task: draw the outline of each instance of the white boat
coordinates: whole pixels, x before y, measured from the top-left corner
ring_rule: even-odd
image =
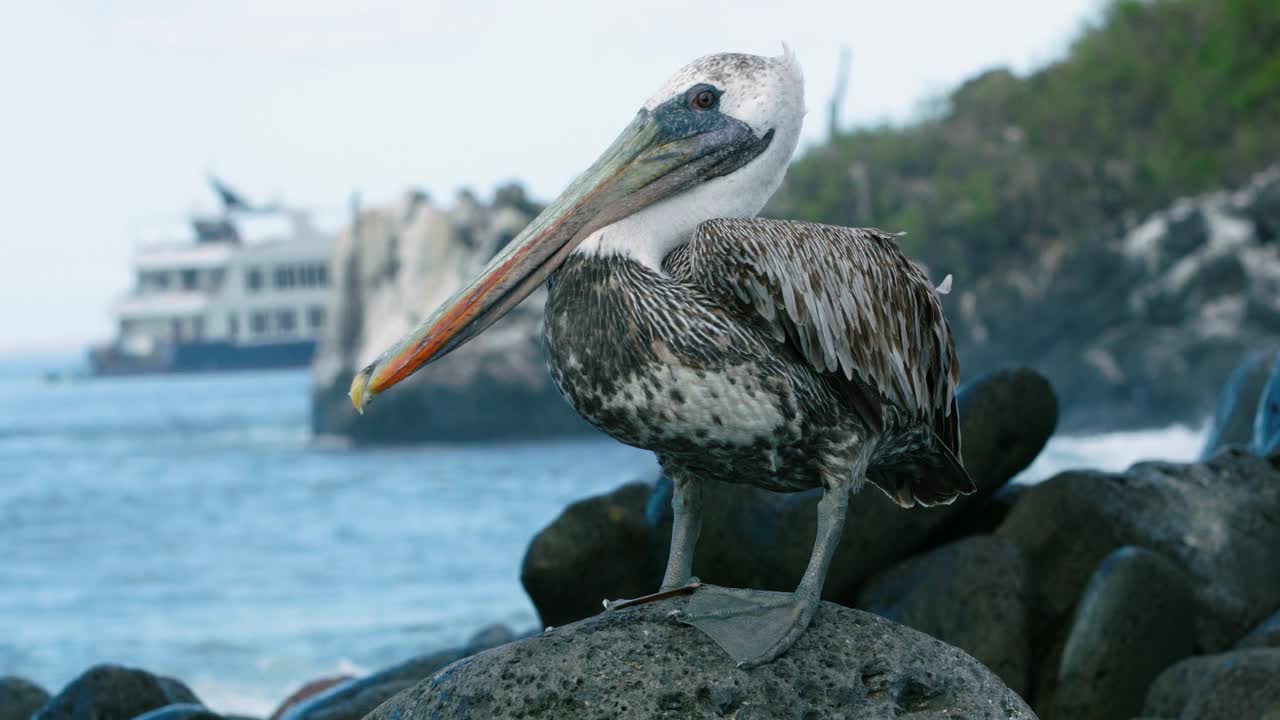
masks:
[[[334,275],[329,267],[336,237],[314,228],[306,211],[278,206],[252,206],[215,180],[213,185],[223,198],[224,212],[217,216],[191,218],[191,239],[139,245],[133,260],[135,286],[112,306],[118,333],[112,344],[90,351],[93,373],[101,375],[291,367],[309,365],[317,343],[329,327],[332,316],[330,284]]]

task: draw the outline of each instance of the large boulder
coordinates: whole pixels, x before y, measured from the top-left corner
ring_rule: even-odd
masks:
[[[496,624],[482,629],[462,647],[423,654],[363,677],[335,684],[285,708],[280,720],[359,720],[383,702],[442,668],[458,660],[514,640],[515,636],[506,625]]]
[[[1124,473],[1067,471],[1026,491],[997,533],[1020,546],[1030,561],[1035,609],[1051,623],[1064,621],[1078,602],[1093,571],[1108,554],[1124,545],[1136,545],[1161,553],[1189,573],[1200,613],[1194,629],[1199,649],[1211,652],[1226,649],[1280,604],[1280,573],[1276,573],[1276,548],[1280,546],[1280,471],[1276,463],[1230,447],[1207,462],[1188,464],[1154,462],[1137,464]]]
[[[1280,358],[1280,351],[1259,351],[1251,354],[1234,370],[1221,390],[1212,424],[1201,454],[1201,459],[1208,459],[1225,445],[1249,445],[1253,441],[1255,421],[1258,411],[1259,399]]]
[[[639,482],[625,485],[609,493],[573,503],[531,542],[523,561],[521,581],[538,608],[543,625],[558,626],[593,614],[601,610],[601,600],[634,597],[656,591],[662,571],[650,547],[650,528],[644,515],[653,486]]]
[[[961,521],[968,512],[984,506],[993,494],[1036,457],[1056,427],[1056,397],[1043,377],[1028,369],[1011,369],[992,373],[963,386],[959,399],[964,462],[979,490],[945,507],[902,509],[872,487],[851,501],[843,536],[824,586],[824,598],[852,605],[858,586],[870,576],[929,546],[950,524]],[[525,562],[524,585],[545,624],[557,625],[601,611],[601,600],[631,597],[656,590],[669,548],[671,529],[671,482],[663,477],[650,495],[642,529],[633,491],[578,503],[535,538]],[[693,570],[702,580],[725,586],[788,591],[796,586],[808,562],[815,536],[817,492],[779,494],[752,487],[704,481],[704,521]]]
[[[793,648],[773,663],[748,671],[737,669],[729,656],[701,632],[666,617],[671,610],[684,607],[687,597],[607,613],[458,662],[382,705],[369,716],[369,720],[448,720],[458,718],[645,718],[718,718],[756,719],[883,718],[1034,718],[1024,702],[985,667],[954,647],[871,614],[824,604]]]
[[[963,539],[914,557],[872,577],[858,594],[856,606],[923,632],[966,651],[998,675],[1013,691],[1025,696],[1030,665],[1028,582],[1026,564],[1018,548],[1003,538],[986,535]]]
[[[487,206],[465,192],[453,208],[441,208],[417,192],[394,204],[362,210],[339,237],[331,266],[336,288],[334,329],[317,350],[313,373],[312,428],[317,435],[344,438],[356,444],[485,441],[595,433],[560,397],[545,369],[540,341],[545,291],[538,291],[477,339],[376,399],[364,416],[357,416],[347,396],[352,376],[477,274],[484,264],[528,223],[536,211],[517,187],[507,187]]]
[[[0,720],[29,720],[33,714],[46,704],[50,696],[44,689],[26,679],[15,676],[2,676],[0,680]]]
[[[99,665],[89,669],[66,686],[43,707],[33,720],[129,720],[155,709],[175,704],[200,704],[199,699],[184,684],[172,678],[157,676],[145,671],[112,665]]]
[[[1149,685],[1162,670],[1195,651],[1194,623],[1196,615],[1195,601],[1186,575],[1173,562],[1152,551],[1129,546],[1116,550],[1105,558],[1091,578],[1075,614],[1062,654],[1054,698],[1053,720],[1125,720],[1141,712]]]
[[[1280,649],[1266,648],[1233,651],[1216,655],[1188,658],[1165,670],[1151,686],[1144,707],[1144,714],[1167,718],[1186,718],[1190,720],[1244,720],[1248,718],[1271,718],[1280,705]]]

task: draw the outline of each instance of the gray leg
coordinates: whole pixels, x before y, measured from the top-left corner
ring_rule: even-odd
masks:
[[[702,516],[702,487],[699,480],[677,476],[673,477],[674,489],[672,501],[673,521],[671,545],[666,569],[660,591],[666,591],[685,586],[692,582],[692,566],[694,553],[700,533]]]
[[[817,506],[818,520],[814,547],[807,568],[795,593],[797,599],[806,602],[811,602],[815,608],[820,599],[822,590],[829,567],[840,541],[847,510],[851,481],[842,480],[826,488]]]
[[[808,627],[819,604],[826,575],[840,541],[851,488],[855,483],[850,478],[827,484],[817,507],[818,519],[814,548],[806,570],[796,590],[790,594],[701,586],[693,595],[682,621],[694,625],[707,634],[732,656],[740,667],[750,668],[770,662],[788,650]]]

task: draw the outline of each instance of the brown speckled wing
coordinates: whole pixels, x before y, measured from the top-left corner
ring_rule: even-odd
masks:
[[[700,224],[682,257],[671,257],[670,268],[763,322],[777,340],[789,342],[812,366],[832,376],[856,413],[879,415],[872,427],[922,425],[931,429],[956,464],[961,451],[955,395],[959,372],[954,345],[938,294],[921,267],[902,254],[893,236],[875,229],[849,228],[793,221],[761,219],[716,219]],[[916,488],[916,499],[925,503],[926,488]]]

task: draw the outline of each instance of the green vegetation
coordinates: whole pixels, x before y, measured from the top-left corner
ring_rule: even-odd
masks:
[[[847,225],[869,225],[908,232],[902,243],[911,253],[964,281],[1011,263],[1024,263],[1049,253],[1050,248],[1114,236],[1116,231],[1180,196],[1239,183],[1254,171],[1280,160],[1280,3],[1275,0],[1118,0],[1074,42],[1066,59],[1024,78],[996,69],[968,81],[949,96],[945,112],[913,125],[845,131],[799,158],[767,214]],[[904,47],[903,52],[928,52],[927,48]]]

